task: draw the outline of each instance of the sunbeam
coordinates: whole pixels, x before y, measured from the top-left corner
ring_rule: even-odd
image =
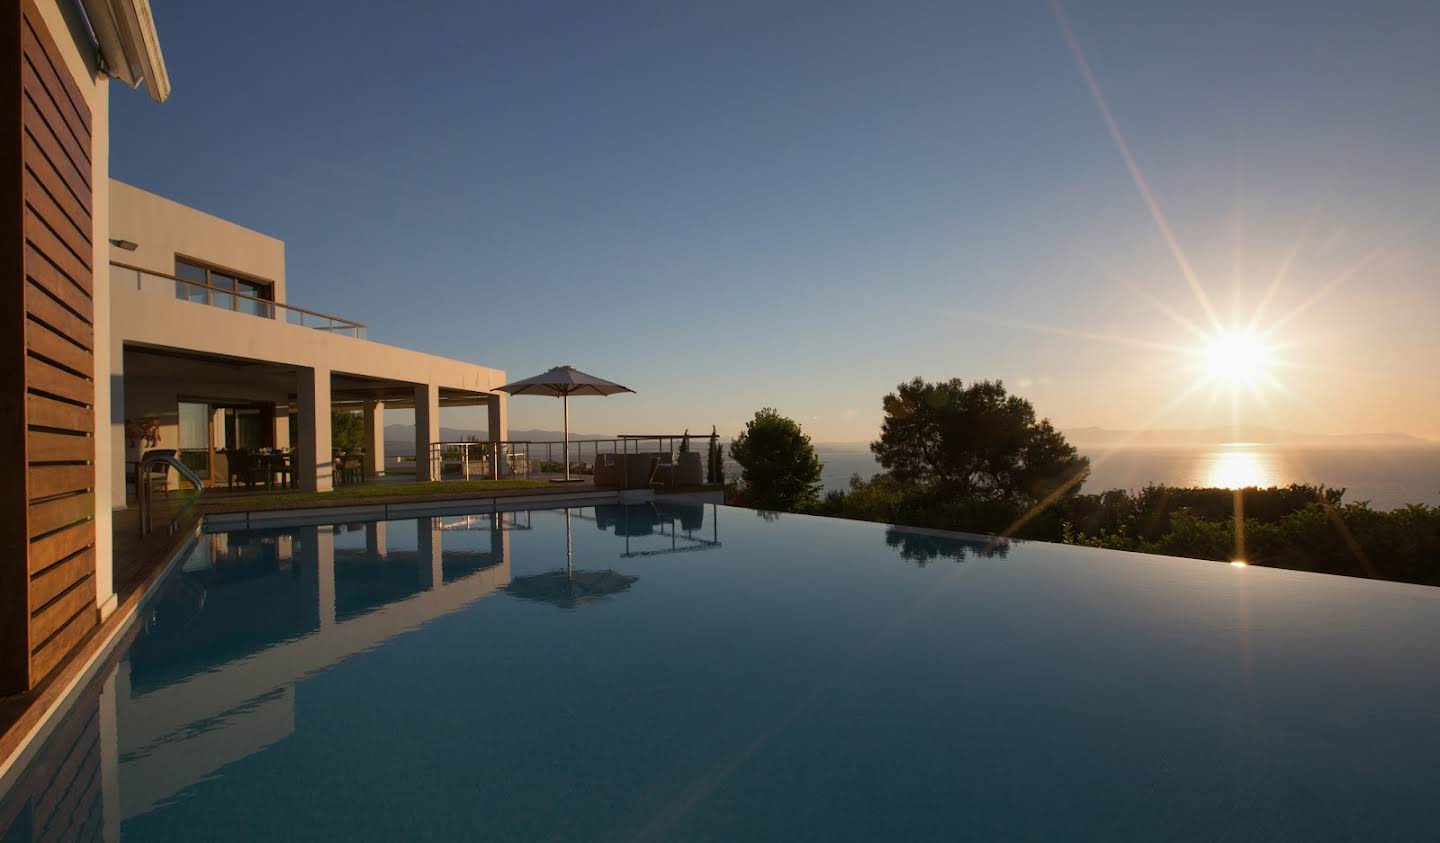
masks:
[[[1132,153],[1102,91],[1060,0],[1053,0],[1052,7],[1063,34],[1111,136],[1142,199],[1184,278],[1215,330],[1221,330],[1221,325],[1209,298],[1171,228],[1142,171]]]

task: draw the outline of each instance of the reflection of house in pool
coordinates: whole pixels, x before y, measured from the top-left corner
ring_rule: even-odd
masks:
[[[625,557],[647,556],[703,549],[720,545],[718,537],[718,510],[715,505],[676,499],[658,499],[649,502],[630,504],[607,504],[594,506],[593,520],[598,529],[626,538]],[[630,538],[657,536],[669,540],[670,548],[656,548],[652,546],[632,551]],[[707,505],[710,509],[710,535],[707,539],[700,532],[705,527]],[[586,518],[582,513],[577,518]]]
[[[142,814],[195,782],[294,733],[295,684],[306,677],[506,587],[510,580],[509,515],[481,515],[488,527],[456,532],[445,529],[445,518],[431,518],[340,526],[323,525],[261,532],[238,543],[227,534],[204,535],[196,560],[165,591],[147,618],[148,626],[110,678],[101,697],[101,740],[111,742],[128,790],[116,794],[119,817]],[[244,612],[246,624],[227,620]],[[125,725],[117,735],[116,717]]]

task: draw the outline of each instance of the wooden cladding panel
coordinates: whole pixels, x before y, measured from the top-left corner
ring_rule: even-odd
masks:
[[[49,195],[82,233],[91,229],[92,222],[91,210],[80,201],[69,184],[64,181],[33,139],[27,135],[22,138],[23,158],[26,174],[30,178]]]
[[[98,614],[94,608],[95,594],[92,576],[85,591],[90,604],[67,622],[55,636],[42,644],[31,653],[31,671],[37,680],[42,679],[58,666],[62,660],[82,642],[87,634],[98,625]]]
[[[35,575],[31,580],[31,605],[42,606],[48,604],[86,576],[93,572],[95,564],[94,547],[89,547],[75,554]]]
[[[24,233],[26,239],[45,259],[51,267],[59,272],[78,292],[87,302],[91,297],[92,282],[89,266],[70,249],[53,230],[53,223],[44,219],[32,208],[27,205],[25,210]],[[66,289],[65,285],[58,285],[56,292],[62,300],[69,304],[72,300],[71,294],[57,292]],[[83,304],[88,311],[84,315],[93,323],[93,305]]]
[[[50,262],[47,257],[35,249],[32,244],[27,243],[25,249],[25,276],[38,287],[42,289],[61,305],[89,325],[93,325],[93,304],[89,294],[76,285],[55,265]]]
[[[51,363],[34,357],[28,357],[26,361],[26,374],[29,389],[61,397],[78,403],[93,404],[93,381],[75,374]]]
[[[93,286],[94,240],[92,117],[81,88],[93,84],[87,74],[73,78],[54,37],[71,38],[70,32],[50,33],[31,0],[21,0],[0,22],[0,61],[6,62],[11,86],[5,90],[0,119],[5,120],[6,170],[0,177],[5,238],[0,250],[7,277],[0,291],[0,337],[11,338],[0,364],[0,401],[24,410],[6,417],[0,435],[11,454],[1,475],[17,486],[5,491],[0,522],[7,522],[0,564],[9,566],[0,576],[0,638],[7,639],[0,655],[0,694],[34,688],[97,625],[95,524],[96,498],[94,462],[96,443]],[[70,796],[83,792],[84,776],[77,763]],[[15,585],[20,585],[24,599],[16,599]]]
[[[42,357],[89,378],[93,377],[93,352],[77,344],[43,324],[33,320],[27,327],[26,334],[27,350],[36,356]]]
[[[58,197],[45,187],[40,176],[27,167],[24,176],[23,192],[26,205],[43,219],[51,223],[56,234],[66,246],[88,269],[91,265],[93,256],[90,252],[89,234],[91,226],[88,216],[74,214],[79,209],[72,207],[68,212],[61,202],[70,195],[62,191]]]
[[[45,500],[31,505],[29,509],[30,532],[33,538],[93,517],[94,509],[93,495],[86,493],[61,498]]]
[[[36,641],[45,642],[62,629],[73,619],[84,610],[94,608],[94,579],[87,574],[73,584],[59,596],[32,612],[32,633]]]
[[[26,437],[27,448],[32,462],[86,462],[92,459],[93,449],[90,437],[44,431],[29,431]]]
[[[21,50],[29,60],[38,66],[48,67],[53,74],[70,107],[68,114],[78,121],[79,130],[77,135],[88,149],[91,135],[91,115],[78,86],[65,70],[53,41],[30,1],[26,0],[22,5],[25,19],[20,32]]]
[[[86,465],[61,464],[53,465],[31,466],[27,478],[29,495],[32,500],[85,491],[89,489],[93,481],[93,467]]]
[[[90,430],[94,423],[94,411],[92,407],[82,406],[33,393],[26,396],[26,400],[29,423],[34,426],[81,431]],[[38,497],[32,493],[31,498]]]
[[[95,540],[95,529],[93,521],[85,521],[35,540],[30,545],[30,557],[29,576],[37,575],[45,569],[80,550],[93,545]]]
[[[48,67],[38,72],[27,55],[21,63],[21,75],[22,93],[26,100],[26,104],[35,109],[39,120],[43,121],[44,127],[55,140],[86,187],[91,187],[89,169],[91,164],[88,152],[76,135],[73,123],[68,122],[60,109],[69,110],[67,106],[61,106],[41,78],[49,72]],[[33,126],[36,131],[41,127]]]
[[[25,308],[31,318],[42,322],[61,333],[73,341],[88,349],[93,346],[93,330],[90,323],[59,302],[39,285],[27,282],[24,286]]]

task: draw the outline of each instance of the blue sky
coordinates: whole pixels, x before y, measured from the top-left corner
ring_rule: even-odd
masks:
[[[1440,10],[1435,4],[1074,2],[1064,8],[1102,94],[1220,324],[1210,324],[1139,193],[1049,3],[413,3],[230,3],[151,0],[175,94],[162,106],[134,94],[113,97],[112,175],[286,240],[290,301],[370,323],[371,338],[503,368],[518,378],[564,362],[630,384],[640,394],[576,404],[575,428],[603,433],[737,426],[759,406],[777,406],[822,440],[867,440],[877,428],[882,394],[907,377],[1003,378],[1063,427],[1201,426],[1239,418],[1317,432],[1401,430],[1440,438],[1436,206],[1440,196]],[[1258,323],[1272,329],[1270,378],[1252,389],[1195,388],[1206,334],[1248,323],[1301,234],[1304,242]],[[513,400],[512,426],[557,426],[554,401]]]

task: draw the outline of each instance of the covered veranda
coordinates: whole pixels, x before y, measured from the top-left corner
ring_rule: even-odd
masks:
[[[125,464],[114,467],[113,477],[126,488],[113,490],[116,503],[134,496],[134,471],[142,454],[153,449],[171,450],[214,491],[248,491],[289,487],[304,491],[328,491],[343,482],[381,483],[395,479],[395,463],[386,459],[386,410],[414,417],[413,454],[430,454],[441,440],[441,413],[454,408],[485,407],[489,437],[500,442],[506,435],[505,395],[474,387],[489,384],[491,370],[442,359],[449,367],[417,367],[412,380],[363,371],[343,371],[128,343],[123,348],[123,380],[111,379],[117,436],[124,437],[114,451]],[[338,453],[332,441],[332,411],[353,412],[360,417],[364,431],[361,448]],[[422,458],[398,480],[438,480],[438,466]],[[149,444],[133,439],[138,421],[150,425],[159,440]],[[171,489],[180,483],[173,474],[166,481]]]

